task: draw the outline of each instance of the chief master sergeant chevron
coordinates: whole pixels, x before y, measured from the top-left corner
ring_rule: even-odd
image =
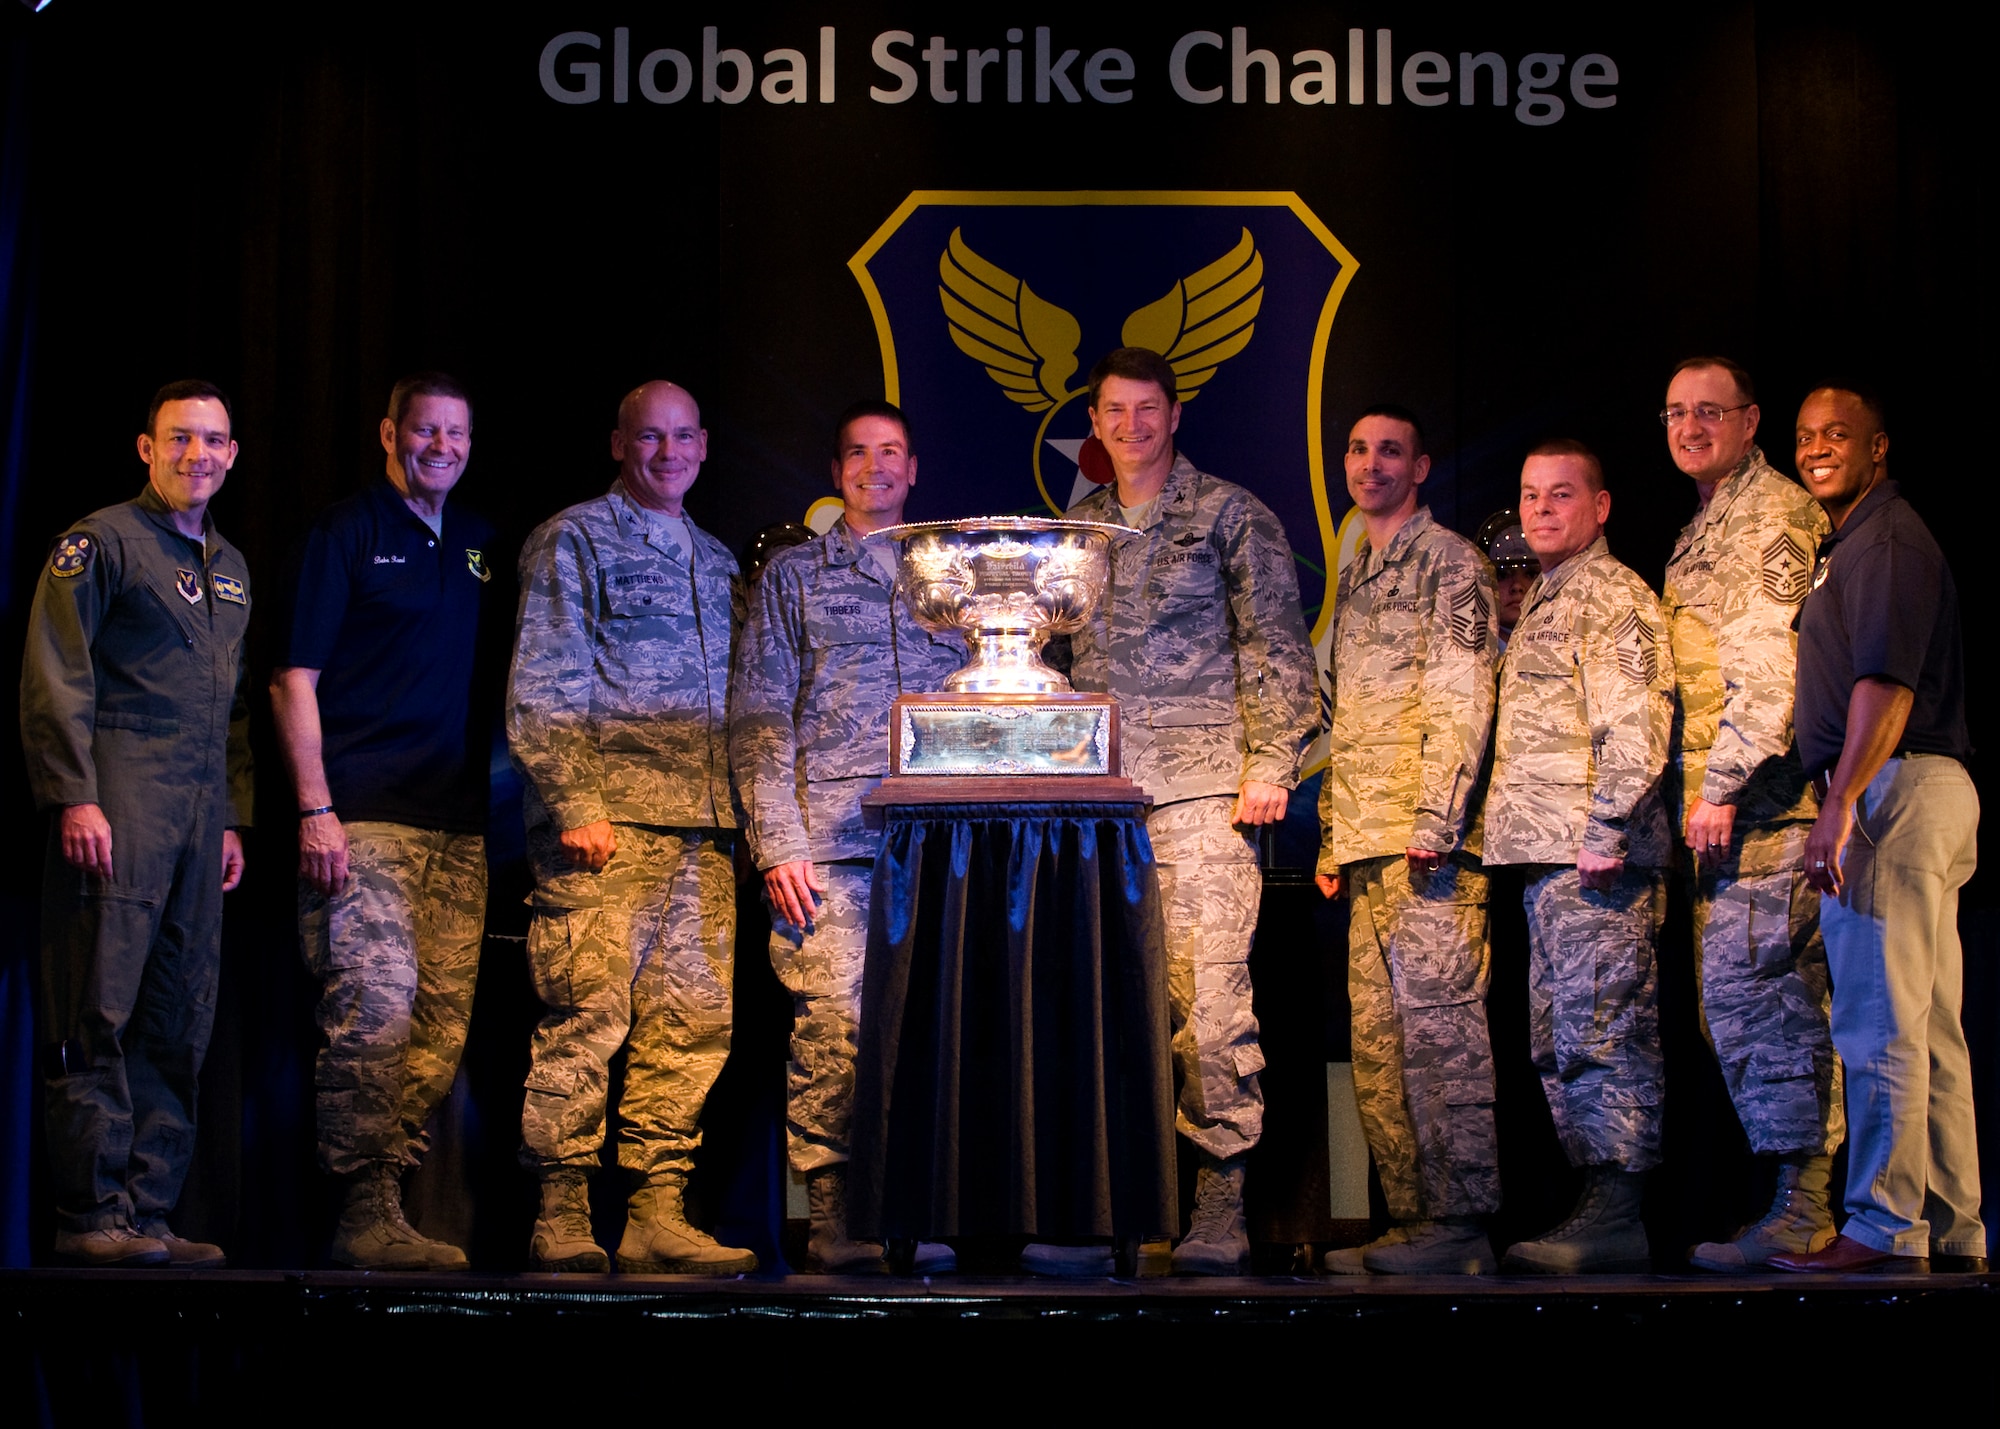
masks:
[[[1113,350],[1092,369],[1089,392],[1092,433],[1107,451],[1116,480],[1071,507],[1072,518],[1129,524],[1141,533],[1114,542],[1105,602],[1094,622],[1072,638],[1074,688],[1111,693],[1120,701],[1124,771],[1155,801],[1149,824],[1166,924],[1173,1045],[1182,1081],[1176,1126],[1202,1153],[1191,1230],[1172,1255],[1181,1273],[1228,1274],[1242,1269],[1249,1255],[1241,1202],[1245,1160],[1262,1131],[1261,1067],[1247,962],[1262,889],[1254,845],[1244,829],[1281,821],[1317,720],[1314,662],[1300,606],[1291,553],[1278,518],[1248,490],[1199,471],[1172,443],[1181,418],[1176,370],[1155,351],[1130,347]]]
[[[237,456],[227,398],[210,383],[183,380],[159,389],[136,444],[150,481],[134,500],[93,513],[60,538],[35,594],[21,677],[21,725],[29,779],[38,808],[51,815],[42,902],[40,1038],[58,1256],[92,1265],[220,1266],[220,1247],[182,1239],[167,1227],[194,1153],[196,1087],[214,1016],[223,894],[238,885],[245,865],[237,829],[250,823],[251,781],[243,675],[250,592],[243,558],[216,530],[207,508]]]
[[[1349,967],[1356,1086],[1364,1128],[1394,1224],[1377,1242],[1328,1254],[1325,1268],[1340,1274],[1490,1273],[1496,1267],[1483,1222],[1500,1204],[1492,1054],[1484,1004],[1489,974],[1488,885],[1470,812],[1493,717],[1496,635],[1494,582],[1473,543],[1439,525],[1417,498],[1431,465],[1416,416],[1400,407],[1378,406],[1363,414],[1351,430],[1346,459],[1348,488],[1365,520],[1368,541],[1341,576],[1333,648],[1333,708],[1321,802],[1320,888],[1330,897],[1345,889],[1350,902]]]
[[[727,683],[740,594],[734,557],[684,516],[682,502],[706,456],[707,437],[692,395],[670,382],[650,382],[625,395],[610,445],[621,471],[608,492],[556,515],[532,533],[521,554],[522,599],[506,709],[509,750],[529,781],[524,811],[535,886],[528,948],[531,976],[546,1010],[533,1036],[523,1112],[523,1160],[540,1176],[542,1209],[531,1236],[530,1259],[542,1270],[608,1270],[591,1233],[586,1187],[605,1135],[611,1060],[625,1049],[617,1161],[638,1178],[617,1256],[621,1270],[725,1275],[755,1268],[753,1253],[724,1246],[686,1222],[683,1198],[704,1102],[727,1056],[732,1029],[730,991],[735,923],[726,738]]]

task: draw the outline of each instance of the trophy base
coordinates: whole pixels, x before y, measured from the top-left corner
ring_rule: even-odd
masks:
[[[1118,777],[1120,768],[1117,700],[1107,695],[1067,693],[944,693],[898,695],[892,706],[890,775],[946,778],[1027,776],[1060,782],[1088,778]]]
[[[861,800],[865,826],[879,830],[883,825],[885,807],[996,803],[1044,803],[1150,805],[1152,801],[1141,786],[1120,776],[969,776],[963,775],[931,776],[890,775]]]

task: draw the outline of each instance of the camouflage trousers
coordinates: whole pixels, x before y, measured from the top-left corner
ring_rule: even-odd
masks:
[[[486,914],[487,872],[484,837],[383,822],[347,822],[349,882],[331,897],[300,881],[299,902],[302,947],[308,968],[321,986],[314,1014],[325,1044],[314,1063],[319,1163],[326,1172],[343,1176],[377,1162],[414,1166],[427,1148],[425,1124],[451,1088],[463,1050],[474,993]]]
[[[1348,986],[1352,1007],[1352,1058],[1359,1113],[1392,1218],[1400,1222],[1493,1213],[1500,1204],[1494,1072],[1485,1003],[1490,973],[1487,876],[1474,860],[1460,856],[1446,861],[1435,874],[1413,880],[1402,856],[1361,860],[1342,868],[1350,909]]]
[[[787,1099],[788,1155],[791,1168],[801,1173],[848,1161],[872,865],[866,862],[842,861],[814,865],[824,887],[810,934],[793,926],[773,909],[770,958],[781,984],[793,995],[795,1019],[790,1046]]]
[[[1228,1158],[1254,1146],[1262,1134],[1263,1102],[1257,1074],[1264,1067],[1247,963],[1259,911],[1262,880],[1253,843],[1230,825],[1234,797],[1221,796],[1181,801],[1155,808],[1146,825],[1156,862],[1166,940],[1172,1047],[1180,1078],[1176,1131],[1216,1158]]]
[[[556,1165],[593,1169],[606,1136],[611,1063],[624,1050],[623,1085],[617,1108],[617,1162],[649,1179],[683,1178],[692,1168],[703,1104],[730,1051],[735,891],[729,835],[710,829],[672,829],[620,823],[613,857],[599,873],[569,868],[560,859],[557,831],[545,823],[529,830],[529,852],[536,879],[528,947],[531,980],[546,1009],[532,1037],[522,1121],[524,1164],[537,1170]]]
[[[1693,926],[1703,1024],[1752,1150],[1761,1154],[1831,1153],[1845,1135],[1840,1065],[1833,1048],[1829,1024],[1830,981],[1819,925],[1819,895],[1798,871],[1732,878],[1704,870],[1694,883]]]
[[[1650,1169],[1660,1161],[1664,1079],[1658,1017],[1657,935],[1665,917],[1666,879],[1662,870],[1626,866],[1609,894],[1582,889],[1574,865],[1531,866],[1523,899],[1530,933],[1529,1005],[1532,1052],[1562,1147],[1573,1165],[1613,1165],[1632,1172]]]

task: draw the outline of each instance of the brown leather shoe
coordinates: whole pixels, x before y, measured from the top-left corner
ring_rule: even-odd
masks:
[[[1823,1249],[1815,1252],[1774,1255],[1766,1263],[1774,1269],[1796,1272],[1831,1274],[1928,1274],[1929,1263],[1926,1257],[1898,1256],[1881,1251],[1840,1234]]]
[[[1984,1275],[1989,1274],[1989,1263],[1987,1257],[1934,1252],[1929,1259],[1932,1274],[1961,1274]]]

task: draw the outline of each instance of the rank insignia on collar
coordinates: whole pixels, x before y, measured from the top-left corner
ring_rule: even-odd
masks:
[[[491,580],[491,569],[485,564],[482,550],[466,548],[467,564],[469,571],[483,583]]]
[[[192,604],[197,604],[203,599],[203,593],[197,572],[186,568],[176,568],[176,589],[183,599]]]
[[[95,544],[88,535],[69,535],[60,540],[51,559],[50,571],[52,575],[61,578],[75,577],[87,570],[95,554]]]
[[[219,600],[240,605],[247,606],[247,599],[243,582],[237,578],[217,573],[212,575],[211,582],[214,595]]]

